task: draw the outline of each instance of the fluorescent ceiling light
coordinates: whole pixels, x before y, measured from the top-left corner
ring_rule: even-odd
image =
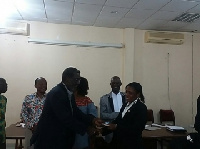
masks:
[[[101,43],[85,42],[71,41],[67,41],[51,40],[47,40],[37,39],[33,39],[29,38],[28,41],[30,43],[40,44],[51,45],[67,46],[69,46],[74,45],[80,47],[89,47],[104,48],[108,47],[115,48],[124,48],[124,45],[120,43],[121,44],[109,43]]]
[[[199,19],[200,18],[200,14],[198,13],[184,13],[182,14],[171,21],[175,21],[188,22],[193,22]]]
[[[0,16],[0,22],[3,22],[4,21],[15,13],[17,12],[17,8],[21,10],[25,10],[27,6],[26,5],[25,1],[23,0],[1,0],[2,5],[1,3],[0,8],[1,11]]]
[[[26,10],[28,6],[27,5],[27,1],[25,0],[12,0],[14,1],[14,5],[19,9],[25,11]]]
[[[4,20],[12,14],[15,9],[14,5],[8,0],[6,1],[4,1],[0,6],[1,13],[0,14],[0,20]]]

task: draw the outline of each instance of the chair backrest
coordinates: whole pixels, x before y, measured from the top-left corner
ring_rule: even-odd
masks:
[[[153,110],[151,109],[147,109],[147,124],[151,124],[154,123],[154,119]]]
[[[173,110],[166,110],[160,109],[160,120],[161,124],[165,124],[163,123],[168,124],[170,123],[168,122],[172,122],[172,125],[175,125],[175,116]]]

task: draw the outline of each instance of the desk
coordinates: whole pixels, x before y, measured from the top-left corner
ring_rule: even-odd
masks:
[[[168,139],[178,138],[187,136],[187,133],[183,133],[171,132],[167,130],[165,129],[167,128],[163,128],[159,129],[150,131],[148,130],[143,130],[142,134],[143,142],[145,146],[145,148],[152,149],[156,149],[157,147],[157,140]],[[162,144],[161,145],[162,147]]]
[[[6,139],[15,139],[16,141],[15,145],[15,149],[22,149],[23,145],[22,147],[22,140],[25,139],[25,128],[20,127],[16,127],[16,124],[11,124],[10,126],[6,128]],[[18,142],[19,140],[20,142],[20,143]]]
[[[167,128],[163,128],[159,129],[150,131],[148,130],[143,130],[142,134],[142,138],[147,139],[157,139],[170,138],[174,138],[187,136],[187,133],[182,133],[172,132],[165,129]]]

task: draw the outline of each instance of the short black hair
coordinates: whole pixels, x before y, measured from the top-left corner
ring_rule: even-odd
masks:
[[[36,78],[35,82],[35,86],[37,84],[38,80],[44,79],[46,78],[41,77],[37,77],[39,78]]]
[[[118,76],[114,76],[111,78],[111,82],[115,79],[119,79],[121,82],[121,80]]]
[[[76,91],[77,89],[77,94],[80,95],[84,96],[88,94],[88,92],[87,92],[89,88],[88,82],[86,78],[82,77],[80,77],[80,84],[77,86]]]
[[[0,78],[0,82],[6,82],[6,80],[4,78]]]
[[[76,69],[77,68],[70,67],[68,68],[67,68],[63,71],[62,76],[62,82],[64,82],[67,77],[70,78],[72,78],[73,77],[75,73],[79,73],[81,72]]]
[[[143,94],[142,87],[140,84],[141,83],[133,82],[131,83],[129,83],[126,87],[130,86],[131,88],[132,86],[133,90],[134,88],[137,93],[140,93],[140,98],[142,102],[145,102],[145,98]]]

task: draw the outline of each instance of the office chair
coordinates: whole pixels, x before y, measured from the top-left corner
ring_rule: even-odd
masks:
[[[175,125],[175,116],[173,110],[166,110],[160,109],[160,120],[161,124],[166,124]]]
[[[147,109],[147,124],[151,124],[154,123],[154,119],[153,110],[151,109]]]

